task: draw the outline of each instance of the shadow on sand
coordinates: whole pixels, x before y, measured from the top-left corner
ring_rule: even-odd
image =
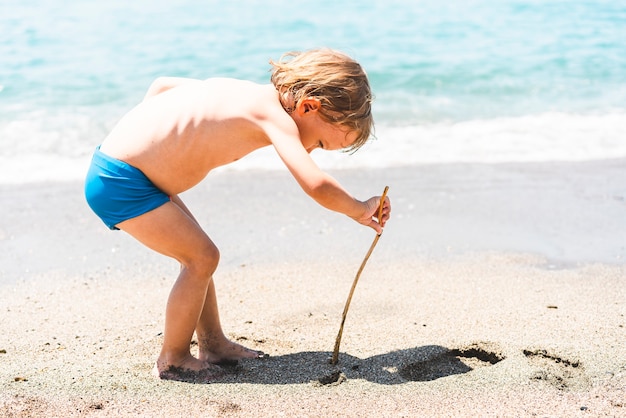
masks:
[[[255,360],[242,361],[239,365],[225,369],[230,373],[220,382],[227,383],[279,384],[293,384],[312,383],[318,385],[327,385],[338,384],[347,379],[364,379],[375,383],[389,385],[401,384],[410,381],[432,381],[443,377],[467,373],[478,367],[490,366],[504,359],[503,355],[490,344],[476,343],[462,348],[452,349],[435,345],[425,346],[395,351],[363,359],[340,353],[338,365],[330,365],[331,352],[301,352]]]

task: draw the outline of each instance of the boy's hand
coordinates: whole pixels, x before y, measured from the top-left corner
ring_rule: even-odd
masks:
[[[380,236],[387,221],[390,217],[391,209],[390,199],[386,196],[383,205],[382,215],[380,219],[375,220],[378,214],[381,196],[375,196],[362,203],[364,204],[365,210],[362,216],[354,219],[361,224],[373,228]]]

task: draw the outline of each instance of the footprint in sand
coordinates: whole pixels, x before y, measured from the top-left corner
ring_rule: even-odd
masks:
[[[537,349],[535,350],[524,350],[523,352],[531,366],[536,369],[530,378],[533,380],[544,381],[560,390],[580,390],[588,388],[590,384],[589,378],[585,374],[583,366],[579,360],[566,359],[551,353],[543,349]]]
[[[400,376],[406,380],[413,381],[431,381],[448,376],[467,373],[477,368],[485,367],[493,365],[505,359],[498,347],[490,343],[475,343],[459,348],[446,350],[428,359],[410,364],[402,368],[399,372]]]

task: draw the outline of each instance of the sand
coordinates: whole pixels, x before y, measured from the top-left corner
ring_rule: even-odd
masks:
[[[221,263],[215,278],[223,325],[231,339],[271,355],[267,359],[242,361],[217,382],[205,384],[157,381],[149,373],[161,344],[165,301],[178,269],[177,263],[150,252],[122,233],[108,231],[83,202],[80,182],[0,186],[3,201],[0,231],[0,416],[166,416],[392,416],[626,416],[626,160],[590,162],[482,165],[478,164],[437,165],[333,173],[346,187],[362,197],[380,193],[389,184],[394,214],[363,272],[346,320],[338,365],[329,365],[344,303],[357,270],[374,237],[374,232],[320,207],[305,196],[287,172],[219,172],[182,197],[221,249]]]

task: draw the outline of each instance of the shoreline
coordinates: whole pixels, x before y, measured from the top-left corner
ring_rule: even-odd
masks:
[[[156,381],[149,375],[160,346],[165,302],[178,270],[175,262],[148,251],[121,232],[108,231],[83,202],[80,183],[0,186],[6,201],[0,232],[0,362],[0,416],[276,416],[282,413],[298,416],[475,416],[616,416],[626,409],[626,347],[622,344],[626,321],[626,271],[625,252],[626,165],[624,160],[583,163],[419,166],[377,170],[331,172],[353,193],[378,194],[389,184],[393,216],[363,272],[346,321],[338,366],[328,365],[348,290],[375,233],[320,207],[303,194],[287,172],[216,173],[182,197],[221,249],[222,259],[215,278],[224,330],[232,340],[270,354],[268,360],[243,361],[222,380],[208,385]]]
[[[626,187],[626,159],[573,163],[439,164],[363,170],[337,170],[329,172],[360,199],[381,193],[385,185],[389,185],[395,215],[384,235],[389,243],[386,256],[437,258],[476,252],[501,252],[532,254],[543,257],[555,268],[597,263],[626,264],[626,238],[620,231],[626,230]],[[351,244],[371,241],[371,230],[354,224],[350,219],[322,208],[304,194],[286,170],[269,171],[224,171],[211,174],[200,185],[180,195],[221,250],[221,265],[307,260],[311,257],[332,257],[335,252],[344,259],[361,260],[365,250]],[[91,265],[127,263],[129,258],[153,260],[133,239],[118,231],[109,231],[91,211],[83,198],[81,181],[0,186],[3,197],[2,221],[0,227],[0,286],[51,270],[82,272]],[[295,240],[299,247],[290,244]]]
[[[376,129],[377,139],[372,139],[356,154],[348,158],[340,152],[312,153],[313,158],[319,166],[326,170],[365,170],[414,165],[493,164],[548,164],[552,161],[563,163],[584,163],[626,158],[626,143],[622,140],[626,135],[626,108],[586,112],[548,111],[526,114],[493,116],[482,118],[409,121],[402,122],[397,119],[377,121]],[[20,140],[27,131],[32,138],[47,138],[51,135],[48,124],[39,119],[25,120],[25,124],[32,122],[35,126],[11,132],[3,132],[0,122],[0,135],[10,143],[15,142],[21,144],[18,149],[0,154],[0,183],[9,184],[81,180],[89,165],[93,150],[97,144],[83,138],[104,138],[116,122],[129,108],[119,108],[106,123],[102,121],[101,131],[87,134],[83,130],[75,131],[70,125],[56,132],[59,137],[71,137],[68,143],[42,145],[40,141],[25,146]],[[234,163],[228,165],[227,170],[243,171],[254,170],[271,170],[283,165],[272,146],[261,148]],[[90,125],[97,124],[98,115],[92,115]],[[49,122],[56,126],[59,122],[56,114]]]

